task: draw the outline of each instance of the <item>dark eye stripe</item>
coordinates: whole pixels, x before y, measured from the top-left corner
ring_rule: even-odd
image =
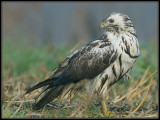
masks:
[[[115,21],[113,19],[109,19],[109,22],[112,23]]]

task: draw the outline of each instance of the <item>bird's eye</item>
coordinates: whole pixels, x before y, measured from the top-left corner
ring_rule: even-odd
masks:
[[[115,21],[113,19],[109,19],[109,22],[112,23]]]

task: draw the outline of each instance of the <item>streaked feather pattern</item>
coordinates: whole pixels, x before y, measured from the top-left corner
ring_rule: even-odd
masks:
[[[71,95],[74,94],[83,88],[87,89],[90,95],[97,93],[101,99],[106,99],[108,91],[111,86],[117,82],[126,74],[130,71],[139,55],[139,47],[135,29],[134,28],[130,18],[128,16],[121,13],[111,13],[107,18],[103,20],[103,24],[100,24],[102,28],[106,29],[106,30],[100,39],[90,42],[80,49],[75,51],[67,56],[65,60],[59,65],[53,75],[46,80],[41,82],[29,89],[28,89],[26,93],[29,93],[36,89],[46,86],[48,87],[42,92],[47,91],[47,93],[34,105],[34,109],[38,110],[51,101],[58,97],[62,98],[67,95]]]

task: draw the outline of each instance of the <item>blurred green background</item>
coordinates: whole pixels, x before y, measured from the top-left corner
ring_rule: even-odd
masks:
[[[24,74],[25,71],[36,69],[39,63],[44,63],[49,70],[53,70],[58,63],[69,53],[71,49],[79,43],[82,43],[80,47],[92,40],[98,39],[102,34],[103,32],[98,30],[100,22],[110,13],[113,12],[121,12],[128,15],[131,19],[134,25],[137,32],[138,38],[140,44],[141,54],[140,58],[137,60],[137,64],[142,70],[147,65],[157,67],[157,62],[158,34],[158,2],[2,2],[2,68],[3,66],[2,73],[5,77],[5,70],[11,67],[13,75],[17,75]]]
[[[131,75],[134,79],[138,81],[139,79],[145,72],[147,67],[150,66],[149,73],[148,71],[147,77],[153,73],[158,67],[158,2],[2,2],[2,63],[2,80],[4,88],[2,91],[5,100],[11,100],[16,95],[18,90],[17,86],[23,84],[23,77],[26,76],[25,87],[26,88],[38,82],[43,80],[48,72],[54,71],[60,62],[64,60],[68,53],[77,48],[81,47],[90,41],[97,39],[101,36],[103,32],[98,30],[100,22],[110,13],[113,12],[121,12],[128,15],[130,17],[137,32],[140,48],[140,56],[137,60],[135,65],[131,71]],[[3,113],[4,117],[11,117],[16,110],[15,106],[12,107],[6,112],[7,106],[6,102],[3,106]],[[31,109],[31,107],[25,108],[24,106],[25,111],[21,110],[21,113],[17,113],[17,117],[29,117],[25,114]],[[117,86],[120,88],[126,88],[122,79],[121,81],[116,84],[123,86]],[[65,114],[54,114],[62,117],[66,116],[67,112],[63,111]],[[153,101],[157,101],[157,92],[153,97]],[[52,112],[47,111],[47,115],[52,116]],[[97,111],[95,106],[91,106],[93,107],[92,111]],[[156,85],[154,94],[158,87],[156,83]],[[95,114],[91,114],[87,116],[95,116]],[[158,80],[157,75],[153,78]],[[126,84],[129,86],[129,83],[134,81],[130,81]],[[4,113],[7,113],[5,116]]]

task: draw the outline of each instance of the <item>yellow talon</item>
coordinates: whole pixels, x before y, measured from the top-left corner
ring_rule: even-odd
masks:
[[[102,109],[103,114],[108,116],[113,117],[114,116],[114,112],[108,110],[108,108],[106,106],[105,100],[102,100],[101,103],[103,110]]]

